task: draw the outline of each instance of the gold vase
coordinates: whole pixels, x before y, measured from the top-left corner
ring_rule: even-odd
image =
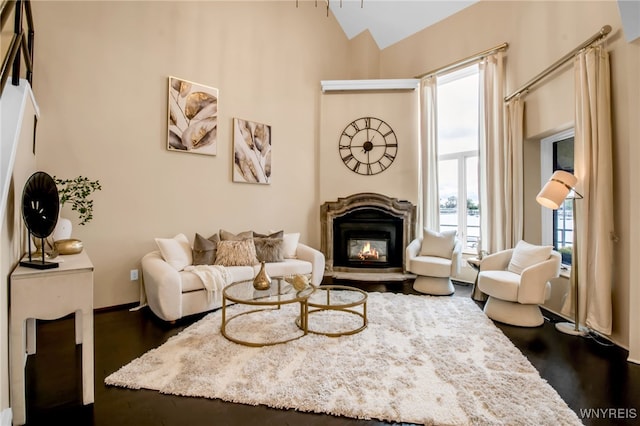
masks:
[[[43,239],[39,238],[32,238],[32,241],[37,251],[31,253],[32,257],[38,258],[42,258],[43,251],[42,242],[44,241],[45,246],[44,249],[44,253],[46,258],[52,259],[58,256],[58,251],[52,238],[48,237]]]
[[[266,290],[270,288],[271,283],[271,279],[267,273],[265,269],[265,263],[266,262],[262,261],[260,270],[256,276],[253,281],[253,285],[256,290]]]

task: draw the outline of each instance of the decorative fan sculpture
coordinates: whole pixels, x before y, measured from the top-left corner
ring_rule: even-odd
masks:
[[[39,171],[30,176],[25,185],[22,196],[22,216],[29,233],[28,244],[29,260],[20,262],[21,266],[39,269],[46,269],[55,268],[59,266],[57,262],[45,262],[44,239],[52,233],[57,223],[59,212],[59,196],[56,184],[54,180],[51,176],[44,172]],[[31,248],[31,234],[35,238],[41,238],[42,256],[41,260],[36,259],[32,259]]]

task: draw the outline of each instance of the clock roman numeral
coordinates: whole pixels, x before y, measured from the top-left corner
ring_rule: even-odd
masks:
[[[356,160],[355,164],[352,169],[354,172],[358,173],[360,167],[362,163],[360,161]]]
[[[354,157],[353,154],[349,153],[349,154],[343,157],[342,158],[343,162],[347,163],[351,161]]]

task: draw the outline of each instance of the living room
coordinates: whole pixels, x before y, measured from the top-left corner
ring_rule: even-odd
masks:
[[[81,240],[94,265],[94,307],[99,310],[138,302],[141,282],[130,279],[130,270],[139,269],[142,256],[155,248],[154,238],[186,234],[191,240],[196,232],[208,235],[222,228],[236,233],[247,230],[301,232],[301,242],[320,249],[321,237],[319,214],[322,203],[360,192],[375,192],[417,203],[419,174],[417,130],[404,134],[393,166],[377,176],[360,176],[345,168],[337,155],[339,130],[362,113],[350,102],[335,106],[344,95],[321,94],[321,80],[411,78],[506,42],[506,93],[510,93],[607,24],[614,29],[604,44],[610,53],[613,123],[614,223],[619,240],[614,247],[613,329],[610,340],[630,352],[629,359],[640,360],[640,320],[632,308],[640,303],[637,281],[640,228],[632,218],[640,203],[638,192],[632,189],[639,173],[634,161],[640,157],[635,139],[640,132],[637,115],[640,105],[640,45],[626,38],[618,2],[523,2],[481,1],[382,50],[367,30],[349,39],[333,16],[311,2],[277,1],[235,2],[51,2],[33,3],[36,36],[33,89],[39,112],[33,147],[28,145],[13,171],[11,214],[6,214],[2,234],[2,272],[7,278],[26,247],[18,200],[27,177],[37,169],[66,179],[81,175],[100,180],[103,190],[95,194],[94,220],[85,226],[74,226],[73,236]],[[540,210],[534,198],[541,186],[539,140],[573,125],[573,72],[566,65],[525,97],[524,240],[540,243]],[[219,89],[217,152],[214,156],[170,152],[167,148],[167,83],[169,75]],[[274,141],[272,181],[268,186],[233,183],[233,117],[270,124]],[[9,407],[8,353],[5,344],[0,355],[2,409]],[[408,129],[417,124],[416,105],[395,113]],[[0,324],[4,337],[7,329],[8,291],[2,291]],[[404,96],[417,103],[417,94],[389,95]],[[63,210],[62,215],[73,218],[73,213]]]

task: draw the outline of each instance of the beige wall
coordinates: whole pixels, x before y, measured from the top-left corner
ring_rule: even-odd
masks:
[[[41,107],[38,148],[38,167],[60,177],[87,176],[101,181],[103,190],[95,195],[95,219],[85,227],[74,226],[73,236],[82,240],[95,266],[95,303],[97,308],[135,301],[138,297],[138,285],[129,281],[129,269],[138,268],[140,258],[155,247],[153,237],[170,237],[182,231],[192,240],[196,231],[207,236],[221,228],[231,231],[282,229],[301,232],[303,241],[319,248],[319,232],[316,164],[320,86],[320,80],[358,76],[359,70],[351,71],[349,43],[334,18],[327,19],[321,8],[287,2],[37,2],[34,12],[38,37],[34,88]],[[217,157],[166,151],[167,76],[175,76],[219,89],[219,124]],[[273,138],[273,172],[271,185],[232,184],[232,120],[234,116],[272,125]],[[62,215],[78,220],[66,207]]]
[[[630,268],[622,272],[627,274],[626,279],[629,283],[630,340],[629,345],[630,354],[629,359],[636,363],[640,363],[640,309],[637,308],[640,304],[640,264],[637,260],[640,252],[640,223],[637,219],[637,212],[640,205],[640,192],[635,185],[634,190],[630,191],[628,195],[630,230],[628,234],[630,259]],[[640,157],[640,144],[637,143],[640,135],[640,120],[638,120],[638,101],[640,97],[640,81],[637,77],[640,73],[640,39],[636,39],[633,43],[627,46],[626,79],[629,83],[628,90],[618,95],[620,99],[617,110],[623,111],[630,123],[630,130],[627,135],[629,148],[629,158],[628,156],[630,174],[626,182],[630,186],[640,182],[640,167],[636,167]]]
[[[629,342],[629,302],[633,259],[637,258],[637,244],[631,245],[631,213],[638,210],[638,196],[631,191],[630,178],[638,153],[631,143],[638,134],[636,118],[640,96],[626,95],[631,86],[637,90],[638,44],[627,44],[620,35],[621,27],[616,2],[591,2],[483,1],[377,54],[367,33],[348,42],[335,20],[306,3],[297,9],[287,2],[38,2],[34,8],[37,32],[35,91],[42,113],[38,133],[38,167],[63,178],[82,175],[101,180],[104,189],[95,196],[95,220],[86,227],[75,226],[74,236],[83,240],[96,266],[96,308],[136,301],[139,286],[129,281],[129,270],[137,267],[141,255],[154,248],[153,237],[213,232],[222,227],[232,231],[277,229],[302,231],[304,241],[319,247],[318,211],[326,186],[319,167],[324,146],[320,144],[323,101],[319,88],[319,80],[354,78],[409,78],[507,41],[510,45],[507,55],[507,88],[515,89],[607,23],[615,28],[607,43],[611,52],[614,108],[616,227],[621,238],[616,247],[614,340],[626,346]],[[166,79],[170,74],[220,89],[220,122],[218,156],[212,157],[166,152]],[[542,135],[571,126],[573,90],[571,74],[567,67],[526,96],[526,210],[538,209],[533,199],[541,178],[536,170],[537,141]],[[231,183],[231,118],[240,117],[273,125],[274,173],[271,186]],[[526,225],[525,236],[534,240],[539,220],[534,217]]]
[[[418,90],[406,92],[381,92],[369,93],[365,92],[327,93],[322,96],[319,168],[320,172],[320,187],[319,193],[321,202],[336,201],[338,197],[343,197],[362,192],[373,192],[404,200],[408,200],[417,205],[418,179]],[[398,143],[397,155],[392,164],[383,172],[373,175],[365,175],[357,174],[345,166],[338,151],[340,137],[346,126],[356,119],[367,116],[374,117],[384,121],[390,125],[396,135]]]
[[[630,176],[638,161],[637,141],[638,135],[637,115],[640,108],[640,97],[638,93],[638,43],[629,44],[624,40],[617,4],[613,1],[590,2],[482,1],[443,21],[382,51],[380,65],[382,78],[414,76],[451,63],[504,42],[509,42],[506,63],[507,92],[511,93],[606,25],[611,25],[613,30],[606,43],[607,49],[611,52],[614,153],[615,227],[620,240],[615,246],[615,260],[613,286],[614,321],[612,338],[625,347],[629,344],[630,321],[629,302],[631,286],[638,286],[631,273],[632,263],[638,258],[637,243],[631,244],[631,220],[639,206],[637,191],[632,191]],[[540,239],[540,208],[535,202],[535,196],[540,186],[539,157],[539,141],[542,137],[573,126],[573,75],[570,62],[535,87],[525,98],[525,212],[525,238],[535,241]],[[640,302],[637,289],[634,301]]]
[[[340,79],[374,79],[379,78],[380,56],[380,51],[375,41],[368,30],[363,31],[363,32],[351,39],[349,43],[349,50],[350,74],[339,78]]]
[[[348,42],[335,20],[306,3],[295,9],[290,2],[46,2],[33,4],[37,34],[34,89],[42,114],[38,126],[37,168],[62,177],[82,175],[101,180],[104,189],[95,196],[95,220],[86,227],[75,227],[73,236],[82,239],[96,267],[95,287],[96,308],[137,301],[138,285],[129,281],[129,269],[138,268],[141,255],[154,248],[153,238],[184,232],[192,239],[195,232],[283,229],[302,232],[304,241],[319,248],[319,204],[344,192],[335,186],[341,183],[321,172],[325,164],[343,165],[323,158],[335,151],[336,139],[328,136],[328,145],[321,144],[321,125],[327,101],[318,88],[320,79],[406,78],[431,70],[506,41],[511,45],[507,54],[507,89],[515,89],[606,24],[614,26],[607,43],[611,53],[614,126],[615,220],[620,241],[616,246],[614,301],[614,340],[640,353],[640,317],[628,308],[640,304],[639,274],[640,226],[634,220],[640,205],[639,195],[630,184],[639,180],[638,164],[640,44],[624,42],[616,2],[482,2],[380,53],[367,32]],[[220,89],[220,126],[217,157],[166,152],[166,87],[169,74]],[[566,67],[526,97],[526,211],[538,209],[533,200],[540,180],[536,165],[539,137],[571,125],[573,87],[571,73]],[[231,183],[231,118],[241,117],[273,125],[274,163],[273,184],[266,186]],[[26,131],[14,173],[8,213],[2,225],[1,256],[2,276],[7,278],[25,244],[17,201],[27,176],[36,168],[29,135]],[[357,180],[345,169],[350,187],[345,192],[400,186],[401,196],[414,201],[417,191],[410,159],[398,157],[397,163],[377,180]],[[0,355],[0,406],[8,407],[7,318],[6,279],[0,297],[0,327],[3,343]],[[524,236],[534,240],[539,232],[538,218],[528,218]],[[416,152],[416,145],[410,145],[405,153]]]

